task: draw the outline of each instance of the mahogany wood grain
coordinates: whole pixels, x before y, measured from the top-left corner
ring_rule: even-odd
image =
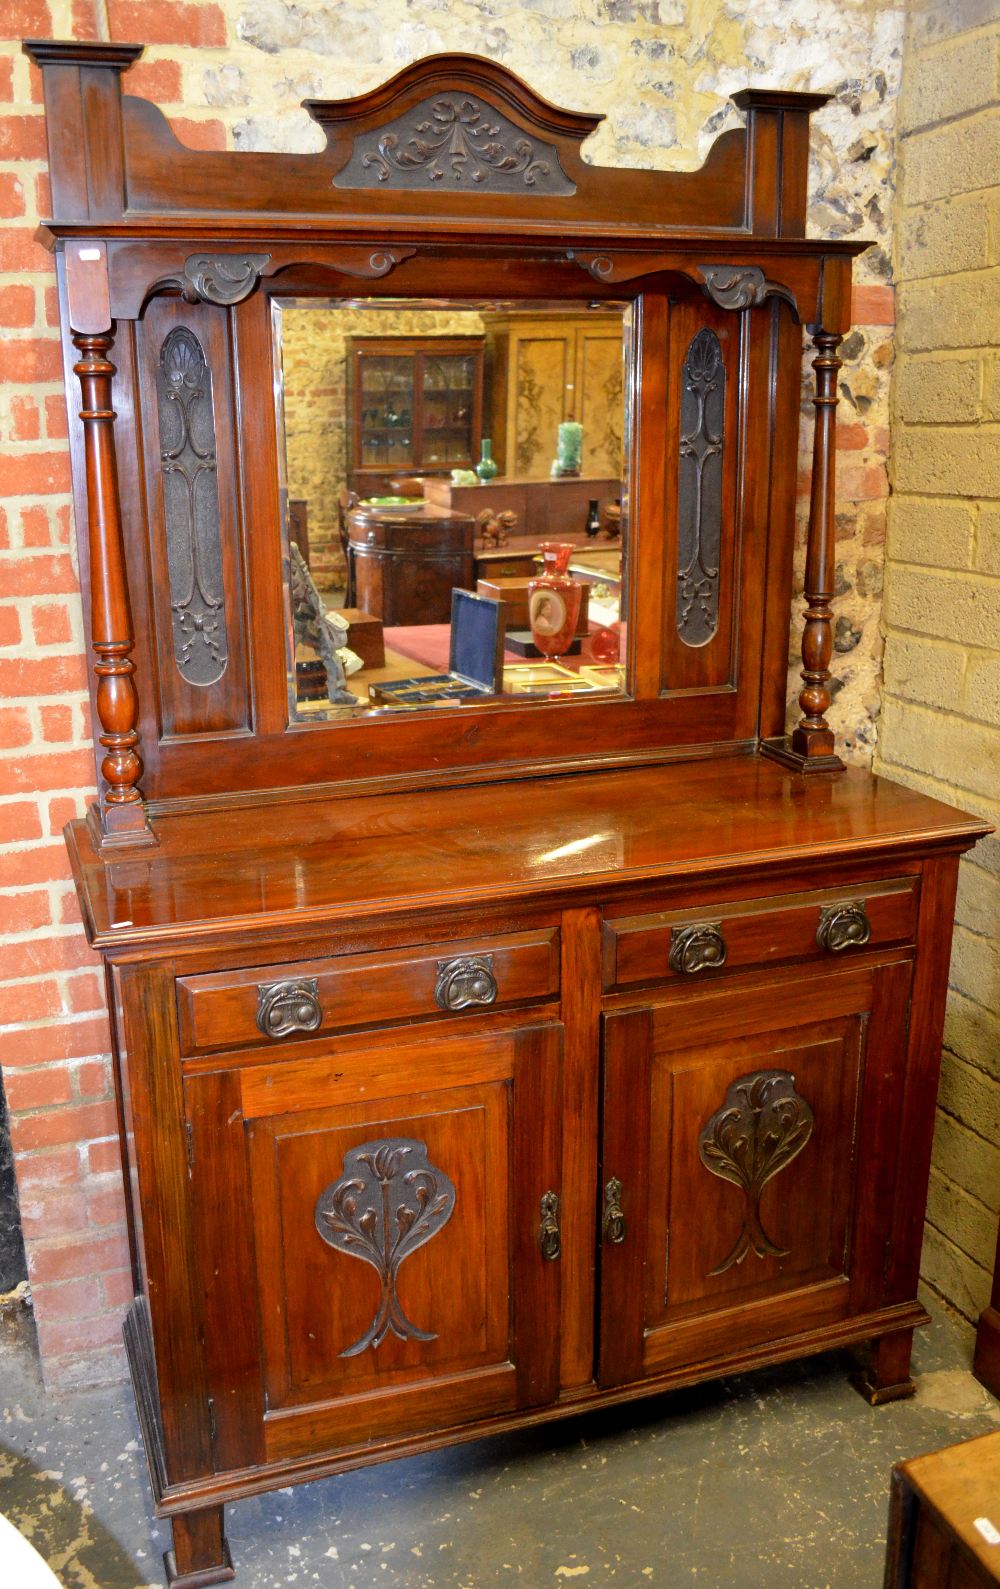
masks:
[[[322,1020],[308,1035],[356,1025],[377,1025],[389,1021],[442,1015],[435,994],[439,966],[449,961],[488,955],[497,987],[495,1001],[499,1005],[541,998],[559,991],[559,946],[557,929],[493,939],[464,939],[374,955],[348,955],[338,960],[300,961],[291,964],[254,967],[237,972],[182,979],[177,984],[184,1054],[262,1043],[262,1034],[257,1024],[258,988],[278,982],[310,978],[316,981]],[[472,1005],[466,1013],[473,1016],[483,1007]]]
[[[564,1390],[592,1382],[594,1372],[595,1267],[596,1253],[594,1232],[598,1179],[599,1077],[594,1060],[600,1042],[600,914],[593,906],[564,911],[562,930],[562,1015],[564,1026],[562,1210],[562,1319],[561,1386]]]
[[[1000,1493],[1000,1434],[992,1433],[897,1463],[892,1472],[884,1589],[986,1589],[1000,1582],[997,1548],[976,1524],[985,1517],[997,1526],[997,1498]]]
[[[721,932],[726,948],[725,966],[696,972],[699,981],[714,980],[717,976],[757,964],[804,958],[846,961],[862,949],[912,941],[916,922],[917,898],[913,881],[900,879],[878,884],[849,896],[840,888],[822,890],[810,895],[784,895],[771,899],[728,902],[716,911],[668,911],[649,916],[621,917],[607,923],[604,932],[604,986],[609,990],[683,976],[668,964],[673,933],[710,916]],[[843,903],[863,902],[871,933],[866,946],[850,945],[838,951],[823,950],[816,938],[824,910]]]
[[[967,845],[988,830],[987,824],[904,787],[852,768],[836,779],[805,782],[768,760],[748,757],[633,770],[626,778],[612,771],[551,779],[528,801],[516,781],[493,789],[486,818],[480,790],[459,788],[403,797],[381,796],[364,801],[305,801],[284,806],[274,832],[263,828],[258,810],[236,806],[218,814],[209,830],[197,815],[162,817],[157,822],[159,849],[127,866],[104,867],[82,823],[69,824],[70,853],[90,941],[101,950],[131,952],[176,939],[190,947],[229,928],[243,932],[291,927],[297,933],[362,915],[387,921],[407,911],[481,907],[528,895],[537,906],[660,879],[692,882],[726,878],[737,864],[747,879],[770,868],[890,861],[892,857]]]

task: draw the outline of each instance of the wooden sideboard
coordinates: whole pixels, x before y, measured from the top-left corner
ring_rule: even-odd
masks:
[[[994,1433],[915,1457],[893,1468],[884,1589],[988,1589],[1000,1583],[1000,1433]]]
[[[309,103],[327,144],[308,156],[185,150],[156,106],[122,91],[138,46],[34,41],[26,49],[43,70],[61,311],[72,383],[70,445],[91,644],[98,803],[66,832],[83,919],[107,970],[135,1292],[125,1331],[158,1514],[172,1520],[171,1585],[193,1589],[232,1578],[224,1504],[275,1487],[837,1346],[866,1348],[857,1383],[872,1403],[907,1395],[918,1273],[958,861],[985,824],[840,761],[828,721],[835,568],[834,434],[839,344],[849,328],[853,243],[805,236],[809,117],[826,96],[751,89],[735,96],[747,123],[720,136],[700,172],[602,171],[580,153],[601,118],[552,106],[498,64],[465,55],[426,59],[358,99]],[[331,720],[296,718],[290,548],[282,506],[279,304],[454,306],[582,322],[596,302],[618,317],[625,387],[621,538],[623,688],[602,695],[379,710],[343,699]],[[815,416],[798,723],[784,733],[803,326],[814,344]],[[317,597],[301,627],[336,694],[335,633]]]

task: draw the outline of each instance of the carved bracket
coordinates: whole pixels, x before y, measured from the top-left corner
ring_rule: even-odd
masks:
[[[725,310],[738,311],[762,305],[767,297],[778,297],[790,305],[797,321],[800,320],[797,302],[790,289],[767,278],[759,267],[703,264],[697,267],[706,296],[719,307]]]
[[[254,290],[271,258],[271,254],[194,254],[186,259],[179,284],[183,298],[190,303],[204,302],[217,305],[232,306],[246,299]]]
[[[814,1118],[811,1107],[796,1091],[793,1074],[773,1069],[740,1077],[729,1086],[722,1108],[711,1117],[699,1135],[699,1157],[710,1173],[739,1187],[744,1199],[743,1226],[733,1250],[710,1274],[717,1277],[743,1261],[751,1250],[759,1257],[784,1257],[789,1250],[774,1243],[761,1224],[760,1201],[764,1186],[802,1151],[813,1132]]]
[[[316,1204],[315,1224],[322,1239],[337,1250],[366,1262],[377,1270],[382,1284],[381,1299],[374,1320],[359,1340],[339,1353],[344,1358],[358,1355],[369,1347],[377,1348],[390,1332],[403,1342],[412,1339],[427,1342],[437,1338],[436,1333],[420,1330],[405,1314],[397,1296],[397,1279],[401,1263],[442,1229],[452,1215],[457,1197],[454,1185],[445,1173],[430,1163],[426,1143],[411,1139],[386,1139],[351,1149],[344,1157],[342,1177],[323,1191]]]
[[[614,254],[573,250],[567,250],[566,256],[599,282],[613,284],[637,278],[670,268],[676,269],[676,265],[671,265],[668,256],[662,253],[643,252]]]

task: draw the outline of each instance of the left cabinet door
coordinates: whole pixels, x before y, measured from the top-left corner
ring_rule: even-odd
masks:
[[[207,1373],[212,1398],[217,1469],[286,1460],[439,1429],[555,1399],[558,1389],[560,1282],[557,1236],[561,1131],[562,1027],[551,1023],[501,1033],[331,1045],[317,1058],[284,1058],[188,1078],[185,1085]]]

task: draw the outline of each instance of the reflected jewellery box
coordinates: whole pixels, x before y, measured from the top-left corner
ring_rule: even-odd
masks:
[[[369,699],[377,705],[417,707],[501,693],[503,678],[504,627],[502,603],[459,589],[452,590],[448,673],[373,684],[369,687]]]

